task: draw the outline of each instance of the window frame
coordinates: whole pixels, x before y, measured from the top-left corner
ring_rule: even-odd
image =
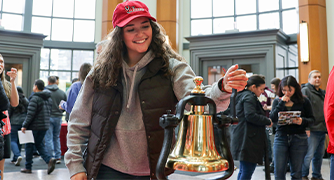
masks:
[[[221,18],[227,18],[232,17],[234,18],[234,22],[236,22],[237,17],[245,16],[256,15],[256,30],[260,30],[259,27],[259,16],[260,14],[273,13],[278,12],[279,14],[279,23],[280,29],[284,30],[283,29],[283,15],[282,15],[284,11],[294,10],[298,9],[296,7],[292,7],[283,9],[282,6],[282,0],[278,0],[279,2],[279,8],[276,10],[274,10],[259,12],[259,0],[256,0],[256,11],[255,13],[251,13],[238,15],[236,13],[236,0],[232,0],[234,1],[234,13],[233,15],[225,16],[214,16],[213,7],[213,0],[211,0],[211,17],[199,18],[193,18],[191,17],[191,13],[192,9],[190,8],[190,35],[193,36],[198,36],[196,35],[192,35],[192,21],[194,20],[198,20],[211,19],[212,23],[211,32],[211,34],[217,34],[215,33],[214,32],[214,19]],[[190,7],[193,7],[191,5],[192,1],[190,0]]]

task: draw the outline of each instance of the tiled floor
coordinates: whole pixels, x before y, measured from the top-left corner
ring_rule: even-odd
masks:
[[[32,174],[25,174],[18,172],[20,171],[6,172],[5,170],[4,178],[5,176],[5,180],[18,180],[22,179],[27,180],[63,180],[70,179],[69,174],[66,168],[62,167],[58,168],[56,168],[54,172],[48,176],[45,169],[35,170],[34,168]],[[210,174],[205,174],[207,175],[192,173],[177,172],[168,177],[170,178],[168,179],[195,180],[208,179],[212,177],[217,176],[222,173]],[[328,159],[324,159],[322,167],[322,171],[323,177],[325,180],[329,180],[329,161]],[[264,180],[265,174],[264,176],[263,166],[258,166],[256,169],[254,174],[252,180]],[[230,180],[237,180],[238,168],[234,173],[229,179]],[[36,167],[38,163],[45,163],[42,161],[37,159],[35,161]],[[289,172],[287,173],[287,180],[291,180]],[[271,175],[271,179],[274,180],[274,177],[272,173]],[[24,160],[21,166],[22,167],[24,167]],[[6,165],[8,165],[7,162]]]

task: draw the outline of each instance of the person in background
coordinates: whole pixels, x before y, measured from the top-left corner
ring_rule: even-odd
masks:
[[[71,85],[71,88],[69,93],[67,102],[62,103],[64,104],[59,105],[59,108],[66,111],[66,112],[70,114],[75,103],[76,99],[78,95],[82,85],[87,75],[90,71],[92,67],[93,66],[89,63],[85,63],[81,65],[79,72],[79,81]]]
[[[279,78],[273,78],[270,83],[271,84],[271,88],[272,90],[276,95],[277,98],[278,96],[278,91],[279,85],[281,81]]]
[[[69,97],[69,93],[73,84],[78,81],[79,81],[79,78],[73,78],[72,80],[72,84],[71,85],[66,91],[66,96]],[[66,112],[66,114],[65,118],[66,122],[68,122],[70,113]]]
[[[52,173],[55,168],[56,160],[46,151],[44,142],[43,142],[46,132],[49,128],[50,122],[50,116],[52,105],[51,92],[48,90],[44,90],[44,82],[39,79],[35,81],[33,89],[34,93],[29,103],[28,108],[27,115],[22,125],[21,130],[23,134],[27,130],[32,130],[33,135],[34,139],[34,143],[28,143],[25,145],[26,159],[25,168],[21,169],[21,173],[32,173],[33,156],[34,146],[37,150],[44,161],[48,164],[47,173],[48,174]]]
[[[319,70],[314,70],[309,73],[308,82],[301,90],[304,96],[308,98],[312,104],[313,114],[315,118],[315,122],[307,129],[308,139],[308,148],[307,153],[304,159],[302,167],[302,175],[303,180],[309,180],[308,176],[311,162],[312,160],[312,176],[311,180],[323,180],[322,176],[321,171],[322,162],[325,150],[324,148],[327,131],[326,124],[324,116],[324,108],[323,110],[325,95],[325,90],[320,89],[321,81],[321,74]]]
[[[57,164],[61,163],[61,156],[60,139],[59,134],[60,136],[61,125],[62,121],[63,111],[59,109],[59,105],[62,100],[66,102],[67,98],[65,92],[59,89],[57,83],[56,85],[56,81],[57,81],[55,76],[50,76],[48,79],[48,86],[45,87],[45,89],[51,90],[52,107],[51,115],[50,120],[50,125],[49,129],[46,133],[45,138],[45,142],[48,153],[49,153],[52,157],[54,153],[54,156],[57,160]]]
[[[166,35],[162,32],[162,28],[150,14],[146,5],[139,1],[127,1],[118,4],[113,14],[113,30],[109,35],[111,39],[97,59],[93,69],[84,82],[71,113],[68,125],[67,143],[68,149],[65,155],[65,163],[69,171],[71,180],[96,179],[156,179],[155,169],[162,146],[164,130],[159,124],[159,118],[169,110],[174,112],[176,103],[183,98],[189,95],[195,86],[193,80],[195,75],[190,66],[171,47],[167,42]],[[214,100],[217,106],[217,110],[227,108],[231,94],[233,88],[243,90],[247,82],[246,71],[238,69],[238,65],[234,65],[227,70],[225,77],[209,86],[203,86],[206,95]],[[170,169],[167,173],[171,173]]]
[[[274,168],[275,180],[284,180],[286,177],[286,172],[287,170],[286,165],[289,159],[290,165],[291,179],[302,179],[302,163],[306,154],[308,146],[307,137],[305,130],[310,125],[315,121],[312,110],[312,106],[310,102],[307,98],[302,95],[301,88],[296,79],[292,76],[287,76],[282,79],[278,89],[278,94],[280,98],[276,98],[273,102],[272,109],[270,116],[273,122],[278,122],[280,117],[278,115],[279,112],[292,111],[301,111],[300,117],[293,118],[292,122],[286,123],[279,122],[277,126],[277,130],[275,135],[274,144],[274,161],[275,163]]]
[[[236,97],[236,114],[239,120],[239,122],[236,126],[232,133],[233,138],[232,139],[231,147],[232,157],[236,160],[240,160],[240,168],[237,180],[250,180],[254,171],[256,167],[257,163],[262,163],[266,148],[267,144],[266,130],[266,126],[271,126],[272,122],[266,115],[258,98],[264,91],[265,85],[265,81],[260,75],[254,75],[249,77],[245,90],[238,93]]]
[[[56,83],[58,87],[59,84],[59,76],[53,76],[56,78]]]
[[[327,83],[326,94],[324,102],[324,114],[327,130],[328,130],[329,142],[327,150],[328,153],[331,154],[330,159],[330,180],[333,180],[334,178],[334,67],[333,67],[329,75]]]
[[[11,149],[13,153],[13,157],[11,162],[16,166],[20,166],[20,162],[22,161],[21,150],[21,146],[22,146],[19,142],[18,135],[18,131],[22,129],[22,124],[24,121],[27,115],[27,110],[29,102],[27,98],[25,96],[22,88],[18,86],[17,89],[19,96],[19,105],[16,107],[10,107],[8,111],[11,124]]]
[[[3,87],[8,98],[11,106],[14,107],[18,106],[19,102],[19,98],[18,93],[16,87],[15,80],[17,76],[17,69],[12,67],[10,72],[9,70],[6,74],[10,77],[10,81],[8,82],[5,78],[5,72],[4,68],[5,66],[5,62],[3,57],[0,53],[0,75]],[[4,156],[0,163],[1,178],[4,179],[3,175],[4,169],[5,158],[10,158],[11,153],[10,144],[10,126],[9,122],[3,127],[4,133]],[[7,113],[8,115],[8,110]]]

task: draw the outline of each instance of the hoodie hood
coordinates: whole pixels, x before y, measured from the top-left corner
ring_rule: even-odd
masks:
[[[126,102],[126,108],[129,109],[132,104],[135,103],[135,93],[137,93],[137,87],[141,77],[142,77],[146,70],[146,66],[154,59],[154,55],[152,51],[153,50],[151,50],[146,53],[138,63],[132,67],[129,67],[127,63],[123,60],[122,64],[123,76],[125,83],[127,101]]]
[[[57,85],[58,84],[51,84],[53,85],[49,85],[44,88],[47,89],[51,91],[55,91],[59,89]]]
[[[48,90],[47,89],[43,90],[44,91],[34,93],[35,96],[39,96],[40,97],[44,100],[46,100],[50,98],[51,96],[51,92]]]

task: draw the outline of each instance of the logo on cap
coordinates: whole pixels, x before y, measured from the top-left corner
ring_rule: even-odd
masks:
[[[129,14],[133,12],[140,11],[145,11],[145,9],[143,8],[137,8],[134,6],[130,7],[128,4],[126,7],[125,5],[125,9],[128,14]]]

